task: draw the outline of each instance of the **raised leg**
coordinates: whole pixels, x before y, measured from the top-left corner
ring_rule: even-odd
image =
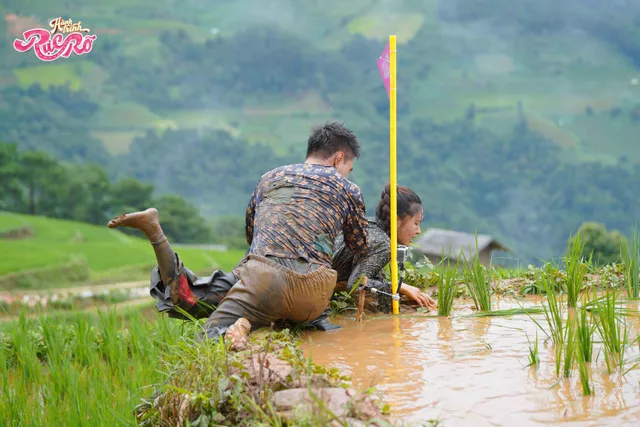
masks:
[[[108,228],[116,228],[122,226],[128,227],[140,230],[146,235],[154,249],[160,275],[164,284],[170,288],[171,302],[176,306],[179,301],[179,289],[180,283],[179,278],[180,274],[178,257],[172,249],[160,225],[158,212],[154,207],[147,210],[124,214],[112,219],[108,224]]]

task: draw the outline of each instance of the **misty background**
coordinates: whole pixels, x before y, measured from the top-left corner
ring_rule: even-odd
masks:
[[[219,242],[242,248],[244,210],[260,175],[278,165],[303,161],[310,127],[328,120],[340,120],[357,133],[363,152],[351,178],[364,192],[368,213],[372,215],[389,172],[388,98],[375,63],[392,33],[398,36],[398,181],[419,193],[425,208],[424,226],[490,234],[515,250],[511,261],[526,263],[563,254],[568,237],[586,222],[597,222],[628,235],[638,218],[640,203],[634,191],[640,185],[640,1],[555,0],[293,1],[222,0],[65,2],[59,6],[43,0],[4,0],[0,6],[0,141],[4,143],[0,157],[1,209],[104,224],[111,215],[156,204],[173,218],[187,218],[185,226],[176,225],[173,238],[185,242]],[[32,52],[15,53],[11,42],[28,28],[43,27],[58,15],[78,21],[98,36],[91,53],[42,64]]]

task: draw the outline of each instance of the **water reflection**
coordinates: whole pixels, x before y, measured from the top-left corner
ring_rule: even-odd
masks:
[[[556,378],[552,343],[543,344],[544,334],[538,331],[540,365],[528,367],[529,339],[533,342],[536,336],[536,326],[527,315],[505,317],[461,318],[460,314],[471,313],[467,306],[457,308],[455,318],[423,317],[418,316],[370,318],[361,324],[345,318],[335,321],[345,327],[341,330],[326,332],[310,332],[305,337],[305,352],[316,362],[341,368],[352,376],[355,386],[363,388],[374,386],[384,392],[385,400],[390,404],[393,415],[410,420],[441,419],[448,425],[464,426],[505,425],[521,426],[566,423],[583,426],[620,425],[638,425],[640,418],[640,369],[632,369],[624,378],[618,373],[609,375],[601,356],[594,366],[591,380],[595,395],[583,398],[578,371],[574,369],[571,377],[558,383]],[[506,309],[518,307],[516,302],[500,301],[494,308]],[[627,350],[627,361],[638,357],[638,345]],[[636,321],[630,337],[638,336],[638,325]],[[536,320],[543,323],[542,316],[535,315]],[[596,345],[594,359],[600,348]]]

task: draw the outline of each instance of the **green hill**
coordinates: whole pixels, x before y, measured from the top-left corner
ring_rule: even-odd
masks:
[[[77,222],[0,212],[0,234],[5,237],[0,238],[0,251],[3,255],[0,261],[0,283],[10,275],[25,276],[39,270],[48,278],[44,283],[26,283],[26,286],[47,287],[51,284],[70,286],[69,277],[58,277],[57,270],[76,261],[87,268],[86,274],[82,271],[73,271],[80,282],[119,280],[143,280],[148,278],[148,274],[155,264],[155,259],[152,248],[146,240],[126,235],[117,230]],[[244,254],[240,251],[217,251],[175,247],[185,264],[194,271],[209,273],[213,268],[231,269]],[[17,230],[24,230],[22,236],[16,236]],[[15,236],[8,236],[13,229]]]
[[[236,0],[165,2],[111,0],[99,3],[66,2],[64,10],[41,0],[8,0],[3,7],[0,77],[0,138],[26,149],[42,148],[65,160],[97,162],[110,167],[113,176],[131,176],[153,184],[158,193],[179,192],[208,215],[242,215],[256,179],[270,167],[302,159],[309,127],[329,119],[342,120],[359,135],[365,152],[352,178],[363,189],[368,206],[374,206],[388,173],[388,101],[375,63],[391,33],[398,36],[398,156],[399,182],[415,188],[427,203],[424,224],[494,234],[516,249],[523,260],[561,254],[566,237],[584,221],[597,221],[626,232],[635,221],[636,203],[624,186],[633,187],[640,177],[634,168],[640,161],[636,143],[640,128],[640,3],[599,2],[594,0],[428,0],[278,1]],[[19,31],[61,15],[81,22],[99,36],[91,53],[44,64],[32,52],[18,53],[7,47]]]
[[[399,100],[411,106],[401,120],[408,123],[412,117],[428,116],[441,120],[459,117],[473,103],[485,126],[501,131],[516,121],[516,105],[521,101],[534,129],[565,147],[576,147],[583,158],[597,156],[609,161],[631,152],[638,121],[610,118],[606,113],[617,107],[633,108],[638,102],[640,85],[631,83],[640,77],[633,58],[625,54],[598,31],[590,29],[591,21],[581,16],[590,6],[575,4],[572,24],[546,30],[543,24],[561,19],[552,15],[570,13],[546,0],[526,18],[541,26],[541,31],[520,32],[503,30],[526,21],[522,14],[532,2],[525,2],[513,12],[479,11],[471,18],[446,4],[501,6],[503,1],[403,1],[394,3],[365,0],[355,0],[347,6],[337,1],[299,3],[281,0],[266,7],[255,0],[217,1],[205,7],[195,0],[161,6],[145,0],[126,3],[111,1],[92,6],[70,1],[68,10],[55,11],[44,2],[19,3],[21,16],[36,16],[35,22],[45,23],[52,13],[80,17],[99,37],[92,54],[44,65],[28,54],[9,53],[11,68],[4,66],[5,81],[26,88],[35,82],[47,87],[68,82],[72,91],[86,90],[101,107],[89,129],[113,153],[122,153],[140,132],[151,129],[227,129],[249,140],[260,140],[282,150],[300,143],[310,125],[336,114],[350,121],[358,120],[348,110],[334,110],[323,98],[328,94],[313,85],[297,94],[285,87],[269,100],[253,99],[234,86],[245,105],[234,105],[205,86],[206,104],[189,107],[184,88],[188,64],[180,60],[179,79],[160,89],[161,75],[154,77],[165,101],[179,100],[181,108],[171,108],[171,102],[145,102],[120,78],[127,75],[135,83],[142,67],[153,69],[177,61],[171,42],[162,38],[163,31],[182,31],[184,45],[219,39],[220,49],[210,51],[210,60],[234,72],[234,61],[245,53],[253,57],[253,66],[268,60],[278,46],[264,46],[259,35],[271,34],[282,50],[304,47],[310,55],[342,52],[364,37],[370,50],[376,45],[380,54],[391,32],[399,36]],[[381,90],[373,55],[353,62],[363,82],[349,93],[374,100],[368,92]],[[316,65],[300,60],[291,64],[274,57],[280,73],[290,79],[310,71],[295,65]],[[104,57],[115,52],[126,59],[118,69]],[[614,16],[622,26],[627,21],[625,14],[640,13],[637,7],[630,12],[620,9]],[[256,51],[236,42],[249,38],[255,39]],[[613,150],[602,137],[602,133],[618,141]],[[273,25],[263,34],[255,30],[256,26]],[[493,27],[488,26],[496,16],[505,18]],[[225,40],[234,45],[234,51],[226,51]],[[583,131],[590,126],[598,126],[600,132]],[[258,70],[243,72],[252,79]],[[4,9],[17,13],[10,2]],[[596,115],[585,119],[587,108]],[[17,26],[5,21],[8,31]],[[266,61],[262,73],[269,73]],[[328,83],[337,84],[341,76]],[[355,91],[366,87],[367,93]]]

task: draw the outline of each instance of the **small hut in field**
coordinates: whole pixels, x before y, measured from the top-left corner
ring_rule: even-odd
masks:
[[[416,255],[425,255],[434,266],[442,261],[442,254],[452,262],[472,262],[477,255],[480,262],[487,267],[490,265],[492,253],[494,251],[512,252],[509,248],[489,235],[473,234],[450,230],[433,228],[429,229],[415,241],[415,246],[411,249]]]

